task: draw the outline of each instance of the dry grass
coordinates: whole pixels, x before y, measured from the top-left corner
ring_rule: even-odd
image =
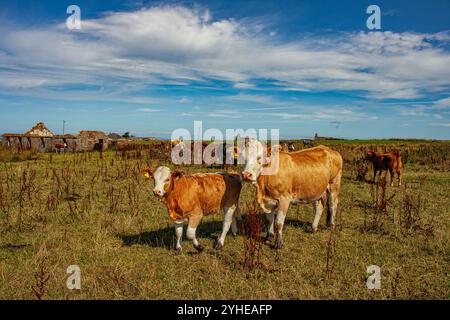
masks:
[[[5,299],[256,299],[441,299],[449,298],[449,241],[450,231],[448,205],[450,177],[447,158],[437,151],[428,154],[424,151],[418,155],[410,151],[405,170],[405,184],[402,188],[386,186],[384,190],[357,180],[356,162],[363,153],[361,146],[339,146],[346,160],[337,229],[332,233],[326,229],[324,216],[317,234],[309,233],[313,209],[308,205],[291,206],[284,231],[285,247],[279,252],[266,245],[260,247],[253,229],[250,237],[228,235],[223,251],[213,250],[213,241],[220,235],[222,214],[207,217],[199,228],[199,240],[205,247],[205,251],[199,255],[186,239],[183,255],[176,255],[174,251],[174,230],[163,205],[151,195],[151,184],[140,176],[141,169],[148,164],[155,164],[154,156],[146,149],[100,153],[58,154],[41,154],[35,160],[0,163],[0,298]],[[382,289],[373,291],[366,288],[366,267],[373,264],[381,267]],[[81,267],[81,291],[66,289],[67,267],[74,264]],[[254,201],[254,188],[246,183],[241,198],[241,208]],[[255,258],[259,267],[248,268],[245,264],[246,244]],[[219,170],[192,166],[183,168],[188,172]],[[424,164],[410,162],[413,157],[422,159]],[[404,147],[413,149],[418,145]]]

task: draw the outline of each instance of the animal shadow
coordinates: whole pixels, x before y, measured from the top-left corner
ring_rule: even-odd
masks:
[[[161,229],[142,232],[137,234],[120,234],[116,235],[122,240],[124,246],[141,245],[147,245],[154,248],[164,248],[168,250],[173,250],[175,247],[175,234],[174,227],[166,227]],[[222,226],[222,222],[216,221],[210,221],[204,222],[197,228],[197,238],[201,243],[204,238],[215,240],[220,233]],[[183,241],[189,241],[186,237],[186,231],[187,225],[184,224]],[[185,243],[183,246],[189,245],[189,243]]]
[[[285,224],[288,225],[298,228],[300,228],[305,232],[312,232],[312,227],[310,222],[300,221],[301,220],[286,219]]]

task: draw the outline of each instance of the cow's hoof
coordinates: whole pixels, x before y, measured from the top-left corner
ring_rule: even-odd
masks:
[[[282,249],[283,245],[283,241],[279,239],[276,241],[275,247],[274,245],[274,249],[278,250]]]
[[[223,249],[223,245],[220,241],[216,241],[214,248],[216,250],[221,250]]]
[[[194,245],[194,248],[198,251],[196,252],[201,253],[204,249],[204,247],[200,244],[196,245],[198,246]]]
[[[311,230],[312,233],[317,233],[318,229],[317,227],[312,227]]]
[[[175,250],[176,254],[176,255],[180,255],[182,253],[182,249],[183,248],[180,247],[176,248],[176,252]]]
[[[266,244],[270,244],[273,240],[274,239],[274,235],[272,234],[268,234],[264,240]]]

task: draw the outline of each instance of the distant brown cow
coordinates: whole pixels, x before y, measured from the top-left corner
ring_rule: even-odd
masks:
[[[63,144],[58,143],[54,145],[55,149],[55,152],[58,153],[64,152],[67,147],[67,143],[64,142]]]
[[[371,150],[366,153],[365,159],[373,163],[373,178],[372,182],[375,183],[376,176],[378,172],[382,175],[382,171],[390,171],[391,185],[392,186],[394,185],[393,178],[394,174],[396,173],[398,177],[398,186],[401,186],[401,179],[403,167],[402,161],[399,152],[396,150],[387,153],[381,154],[376,154],[376,151]]]

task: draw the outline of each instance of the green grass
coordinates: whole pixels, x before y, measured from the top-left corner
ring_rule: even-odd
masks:
[[[332,140],[320,139],[316,140],[316,144],[333,145],[345,144],[346,145],[352,144],[361,145],[376,145],[380,146],[401,145],[424,144],[448,144],[450,141],[446,140],[436,140],[414,139],[347,139],[340,139]]]
[[[213,240],[220,235],[222,214],[206,217],[198,230],[199,240],[205,247],[205,252],[197,254],[188,240],[183,241],[183,255],[176,255],[173,249],[174,231],[164,205],[151,195],[152,183],[140,176],[140,170],[148,162],[154,164],[152,159],[123,160],[113,152],[105,152],[101,160],[98,153],[42,155],[37,160],[0,163],[0,299],[34,299],[33,287],[41,269],[49,276],[42,299],[365,299],[446,299],[449,295],[449,239],[450,231],[448,206],[450,179],[449,171],[407,164],[405,170],[406,188],[388,187],[387,198],[393,197],[387,204],[388,215],[383,230],[371,231],[363,226],[373,217],[363,209],[371,203],[371,184],[356,181],[349,162],[343,178],[338,228],[329,246],[330,231],[325,228],[325,213],[322,218],[318,234],[310,233],[309,228],[312,218],[312,207],[308,205],[290,206],[284,233],[285,247],[278,253],[268,246],[263,246],[262,261],[265,267],[248,270],[243,267],[244,237],[228,235],[223,251],[215,251],[212,247]],[[400,215],[405,193],[411,194],[415,205],[420,200],[420,226],[432,226],[432,235],[415,230],[404,236],[394,221],[394,217]],[[382,289],[373,291],[366,288],[366,267],[373,264],[381,266]],[[75,263],[81,267],[81,291],[66,289],[67,267]],[[241,198],[241,206],[254,199],[254,188],[245,183]],[[183,167],[186,172],[218,171],[201,167]],[[327,253],[334,253],[327,271]]]

